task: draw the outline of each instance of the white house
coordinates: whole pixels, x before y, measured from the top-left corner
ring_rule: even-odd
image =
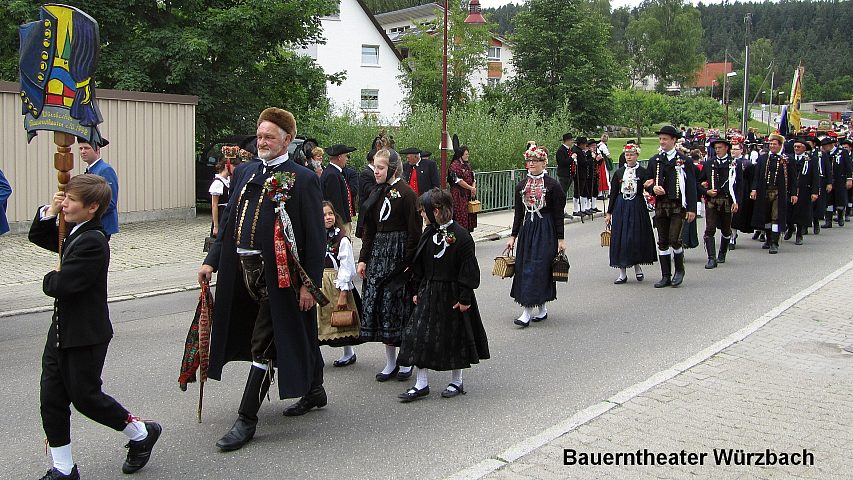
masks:
[[[346,78],[341,85],[327,84],[327,94],[335,111],[349,109],[366,114],[375,115],[382,123],[394,125],[398,124],[403,114],[405,92],[398,79],[402,56],[366,5],[362,0],[341,0],[339,4],[339,15],[320,18],[325,44],[313,44],[297,52],[312,57],[327,75],[345,71]]]
[[[443,16],[443,4],[427,3],[425,4],[376,15],[375,17],[391,40],[396,44],[400,42],[403,36],[412,32],[420,24],[436,22],[439,16]],[[512,62],[513,53],[505,38],[494,34],[490,40],[488,51],[483,53],[487,56],[486,66],[479,70],[471,73],[471,83],[476,87],[488,84],[492,85],[510,80],[516,75]]]

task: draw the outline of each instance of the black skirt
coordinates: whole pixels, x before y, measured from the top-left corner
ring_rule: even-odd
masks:
[[[610,267],[627,267],[635,265],[646,265],[653,264],[657,259],[657,250],[650,217],[645,200],[641,194],[636,195],[632,200],[625,200],[620,193],[613,193],[617,195],[612,214],[611,241],[609,251]]]
[[[556,299],[556,285],[552,277],[552,266],[557,250],[557,240],[554,225],[550,214],[545,214],[541,217],[534,213],[526,213],[515,244],[516,261],[511,292],[512,298],[519,304],[525,307],[532,307],[539,306]]]
[[[413,305],[411,300],[412,296],[408,288],[391,289],[385,288],[385,282],[397,266],[403,263],[405,256],[406,242],[408,235],[404,230],[395,232],[378,232],[375,237],[369,263],[367,267],[362,299],[363,309],[361,317],[360,337],[363,342],[380,342],[391,345],[400,346],[403,324],[411,314]]]

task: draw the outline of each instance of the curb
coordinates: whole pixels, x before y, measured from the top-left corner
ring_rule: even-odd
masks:
[[[680,374],[703,362],[731,346],[743,340],[805,298],[852,269],[853,260],[790,297],[743,328],[702,350],[692,356],[637,383],[617,393],[609,398],[584,409],[538,434],[526,438],[493,457],[485,459],[453,474],[445,479],[460,480],[473,480],[482,478],[513,463],[520,458],[546,445],[550,442],[568,433]]]

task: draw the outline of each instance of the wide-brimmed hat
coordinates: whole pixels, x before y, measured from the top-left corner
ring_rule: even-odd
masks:
[[[566,133],[562,135],[562,141],[572,140],[574,138],[572,134],[570,133]]]
[[[398,153],[403,154],[420,154],[421,150],[415,147],[409,147],[398,151]]]
[[[712,139],[709,143],[710,148],[714,148],[716,143],[723,143],[727,145],[730,150],[732,146],[732,143],[727,139],[720,137],[722,138],[716,138]]]
[[[807,151],[813,150],[812,149],[811,145],[807,142],[807,138],[805,137],[800,136],[794,138],[792,144],[796,144],[798,143],[803,144]]]
[[[836,142],[835,138],[828,136],[824,136],[819,138],[819,143],[821,146],[828,145],[832,145]]]
[[[660,130],[655,132],[656,135],[665,134],[677,139],[681,137],[680,131],[671,125],[666,125],[662,127],[661,126]]]
[[[357,148],[348,146],[344,144],[334,144],[326,149],[326,154],[330,157],[335,157],[344,154],[353,152],[357,150]]]

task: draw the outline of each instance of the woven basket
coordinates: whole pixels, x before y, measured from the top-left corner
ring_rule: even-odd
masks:
[[[472,201],[468,201],[468,213],[477,213],[481,212],[482,208],[481,202],[478,200],[470,200]]]
[[[611,243],[611,231],[609,227],[608,226],[600,235],[600,239],[601,247],[609,247]]]
[[[512,250],[508,248],[504,250],[501,256],[495,257],[495,260],[492,274],[501,278],[509,278],[514,275],[515,265],[515,257]]]
[[[554,259],[552,266],[552,277],[553,281],[562,282],[568,282],[570,266],[567,258],[564,252],[560,252]]]

